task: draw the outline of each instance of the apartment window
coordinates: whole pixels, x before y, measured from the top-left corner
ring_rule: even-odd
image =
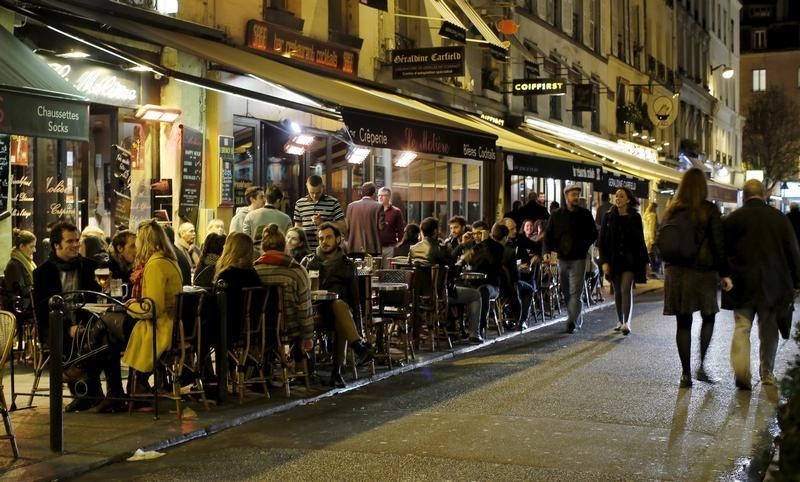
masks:
[[[587,46],[592,50],[596,52],[600,49],[600,7],[599,0],[589,0],[589,11],[588,16],[589,20],[588,25],[588,31]]]
[[[421,15],[420,0],[398,0],[396,3],[396,10],[403,15],[399,15],[395,16],[396,25],[395,26],[395,49],[408,49],[417,47],[417,42],[420,38],[420,28],[421,22],[409,16],[417,16]]]
[[[350,1],[328,0],[329,22],[329,31],[336,32],[353,36],[358,36],[358,3]]]
[[[550,119],[562,121],[562,95],[550,95]]]
[[[535,79],[540,77],[540,73],[539,64],[529,62],[525,62],[524,67],[524,79]],[[539,96],[533,95],[524,96],[524,107],[527,112],[538,113],[538,100]]]
[[[301,9],[300,0],[267,0],[268,6],[274,8],[291,12],[295,16],[301,18]]]
[[[752,45],[753,49],[763,49],[767,48],[767,34],[766,30],[761,29],[759,30],[754,30],[752,33]]]
[[[573,4],[572,23],[573,32],[572,36],[575,41],[582,43],[583,41],[583,0],[573,0]]]
[[[752,89],[754,92],[766,90],[766,69],[753,69],[752,83],[753,87]]]

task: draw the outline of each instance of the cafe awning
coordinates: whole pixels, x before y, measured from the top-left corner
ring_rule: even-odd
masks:
[[[10,32],[0,26],[0,49],[3,53],[0,57],[0,132],[4,133],[76,140],[87,140],[89,127],[88,104],[83,95],[61,77]]]

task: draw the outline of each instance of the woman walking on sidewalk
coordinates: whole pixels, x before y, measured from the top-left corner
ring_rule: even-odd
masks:
[[[665,261],[664,304],[663,315],[675,315],[677,320],[676,342],[682,367],[680,388],[692,386],[691,367],[691,331],[693,312],[700,311],[702,319],[700,338],[700,365],[695,376],[701,381],[714,382],[705,371],[705,357],[713,334],[715,315],[719,310],[717,299],[717,285],[721,286],[724,291],[729,291],[733,286],[730,276],[730,271],[725,253],[723,232],[720,214],[714,204],[706,200],[708,191],[705,174],[695,167],[686,171],[675,196],[668,206],[659,235],[664,237],[667,230],[688,226],[685,232],[678,233],[685,239],[693,239],[699,247],[691,259],[680,261],[667,259],[667,249],[658,241]]]
[[[614,330],[626,335],[630,333],[630,320],[632,313],[632,303],[634,282],[646,283],[646,267],[648,260],[641,217],[637,209],[639,203],[635,196],[628,188],[622,187],[617,190],[615,196],[615,204],[603,218],[599,239],[600,262],[604,274],[613,285],[618,322]]]

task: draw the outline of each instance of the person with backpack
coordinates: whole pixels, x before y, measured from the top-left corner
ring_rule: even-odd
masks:
[[[649,261],[644,238],[642,219],[637,209],[639,202],[629,188],[621,187],[615,192],[615,204],[603,218],[598,244],[600,255],[600,263],[604,274],[613,284],[618,323],[614,330],[619,331],[626,336],[630,334],[630,320],[632,313],[633,287],[635,282],[646,283],[646,267]]]
[[[715,205],[707,200],[708,190],[705,174],[695,167],[685,172],[675,196],[668,206],[656,242],[665,263],[664,300],[663,315],[675,315],[677,321],[676,342],[682,369],[679,385],[683,388],[692,386],[691,365],[691,330],[693,313],[700,310],[702,321],[700,336],[700,365],[696,373],[696,379],[710,383],[715,382],[705,371],[705,357],[713,335],[715,315],[719,310],[717,299],[717,285],[725,292],[734,288],[726,255],[721,217]]]

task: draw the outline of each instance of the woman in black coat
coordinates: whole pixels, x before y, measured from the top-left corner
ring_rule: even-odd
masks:
[[[641,216],[637,210],[639,203],[637,199],[628,188],[622,187],[617,190],[615,196],[615,204],[603,218],[599,239],[600,262],[603,272],[613,284],[618,321],[615,331],[621,331],[625,336],[630,333],[630,320],[632,313],[633,286],[635,282],[642,283],[646,282],[646,268],[648,257],[645,243]]]

